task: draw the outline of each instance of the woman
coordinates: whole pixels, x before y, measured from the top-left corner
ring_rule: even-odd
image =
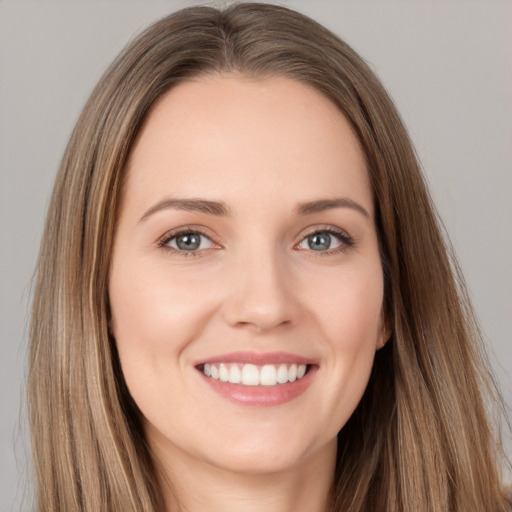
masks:
[[[204,7],[187,8],[156,23],[124,50],[96,87],[73,132],[56,182],[40,254],[31,333],[29,403],[40,510],[169,510],[504,511],[511,506],[500,486],[498,453],[483,402],[492,387],[479,353],[477,328],[457,268],[448,254],[410,142],[392,103],[373,73],[345,43],[310,19],[280,6],[242,3],[222,10]]]

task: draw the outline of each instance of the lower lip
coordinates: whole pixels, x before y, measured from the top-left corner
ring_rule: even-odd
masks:
[[[295,399],[303,393],[311,383],[314,374],[317,368],[313,366],[302,378],[295,381],[268,387],[264,386],[247,386],[225,382],[208,377],[201,372],[201,374],[206,383],[217,393],[223,397],[235,403],[248,406],[253,406],[268,407],[280,405]]]

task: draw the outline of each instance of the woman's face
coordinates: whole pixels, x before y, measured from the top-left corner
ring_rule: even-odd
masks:
[[[376,350],[387,340],[383,316],[383,280],[369,179],[363,154],[349,123],[335,106],[315,89],[285,77],[254,81],[238,75],[222,75],[182,83],[163,96],[150,113],[130,156],[114,242],[110,279],[112,326],[126,383],[143,416],[146,437],[161,461],[197,462],[239,472],[280,471],[326,457],[331,458],[336,449],[336,436],[357,405],[366,387]]]

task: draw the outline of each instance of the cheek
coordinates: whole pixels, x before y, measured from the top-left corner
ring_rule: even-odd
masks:
[[[207,316],[205,312],[209,306],[197,299],[208,295],[198,295],[197,282],[184,282],[178,278],[166,279],[166,273],[157,267],[134,271],[128,266],[121,271],[112,273],[110,284],[110,299],[112,314],[112,329],[116,342],[124,374],[128,384],[132,373],[138,381],[143,373],[148,380],[169,372],[169,362],[179,363],[179,355],[189,340],[193,339],[201,329],[202,324]],[[179,371],[178,367],[172,371]]]
[[[146,268],[141,267],[132,269],[128,266],[112,274],[110,282],[110,299],[115,333],[119,336],[138,331],[144,337],[173,338],[172,333],[175,329],[187,324],[194,315],[194,311],[200,308],[198,302],[197,280],[187,280],[180,276],[178,272],[173,274],[157,265]]]
[[[211,309],[207,294],[198,294],[197,281],[191,281],[176,273],[168,280],[169,272],[158,266],[138,267],[137,272],[128,265],[123,268],[120,264],[110,277],[110,298],[112,314],[112,331],[115,338],[124,379],[131,395],[146,418],[164,425],[172,423],[174,410],[186,410],[192,399],[186,384],[187,367],[186,348],[190,342],[199,336]]]
[[[330,390],[322,395],[324,411],[331,411],[331,427],[333,436],[344,425],[357,406],[367,386],[373,363],[376,350],[380,345],[383,335],[383,318],[382,314],[383,282],[380,266],[374,266],[375,270],[364,272],[341,272],[336,279],[325,280],[323,293],[319,293],[318,288],[311,288],[310,293],[311,306],[316,316],[316,324],[321,330],[321,336],[326,342],[326,355],[323,360],[326,379],[325,388]]]
[[[359,265],[354,265],[348,269],[342,269],[324,276],[318,276],[315,286],[309,286],[304,295],[308,297],[311,309],[316,316],[317,322],[323,330],[324,337],[328,340],[333,350],[356,354],[366,348],[376,349],[375,345],[381,338],[383,327],[382,305],[383,301],[383,279],[380,262],[369,262],[361,261]]]

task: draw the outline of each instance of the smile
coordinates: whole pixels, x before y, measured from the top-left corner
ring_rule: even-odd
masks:
[[[267,387],[281,385],[301,379],[305,376],[308,368],[307,364],[288,364],[282,363],[278,365],[268,364],[260,366],[254,364],[230,363],[207,363],[201,366],[204,375],[213,379],[234,384],[240,384],[244,386],[265,386]]]
[[[244,352],[235,352],[210,358],[206,360],[196,362],[195,367],[205,384],[218,395],[239,405],[263,407],[276,406],[292,401],[302,395],[311,384],[319,368],[318,361],[297,355],[283,352],[264,353]]]

